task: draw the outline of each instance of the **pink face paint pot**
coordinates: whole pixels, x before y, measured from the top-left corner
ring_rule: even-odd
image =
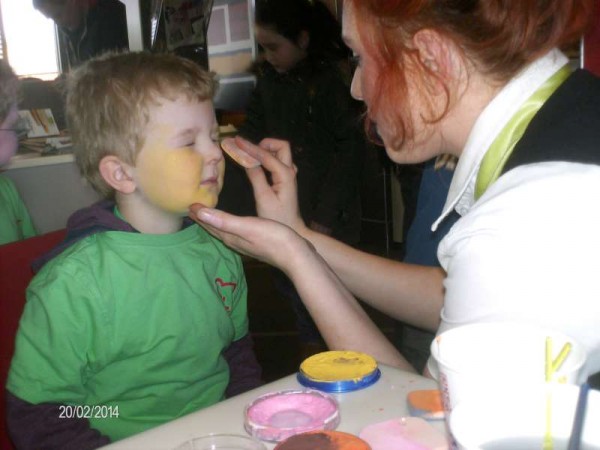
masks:
[[[353,391],[365,388],[372,385],[380,378],[381,374],[376,361],[373,357],[364,353],[353,351],[328,351],[316,354],[304,360],[301,365],[297,378],[300,384],[307,387],[330,393],[340,393]]]
[[[338,404],[334,398],[327,394],[316,390],[285,390],[262,395],[246,406],[245,411],[245,429],[252,437],[271,442],[279,442],[291,436],[308,431],[319,430],[330,430],[336,428],[340,420]]]
[[[276,446],[274,450],[366,450],[371,450],[371,447],[365,441],[358,437],[351,434],[337,431],[313,431],[292,436]]]

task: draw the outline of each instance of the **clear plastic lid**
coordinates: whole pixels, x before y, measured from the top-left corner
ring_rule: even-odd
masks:
[[[267,450],[264,444],[257,440],[247,436],[231,434],[211,434],[191,439],[183,443],[173,450]]]

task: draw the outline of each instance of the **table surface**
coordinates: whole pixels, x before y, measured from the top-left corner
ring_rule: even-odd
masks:
[[[173,449],[190,439],[212,433],[225,433],[247,435],[243,426],[245,406],[261,394],[288,389],[303,389],[293,374],[222,402],[144,432],[119,441],[102,448],[108,450],[158,449],[163,450]],[[387,366],[380,365],[382,374],[380,379],[373,385],[364,389],[348,393],[332,394],[339,403],[341,420],[337,430],[351,433],[357,435],[364,426],[408,415],[408,407],[406,401],[407,394],[411,391],[422,389],[434,389],[438,387],[434,380]],[[443,421],[431,422],[440,431],[445,430]],[[268,449],[273,449],[275,444],[265,443]]]

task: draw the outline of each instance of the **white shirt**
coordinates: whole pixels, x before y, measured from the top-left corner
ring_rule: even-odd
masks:
[[[481,159],[498,133],[526,99],[568,60],[559,51],[553,51],[533,64],[504,88],[485,109],[477,121],[457,166],[443,214],[433,227],[454,208],[463,216],[440,243],[438,257],[447,274],[444,284],[446,291],[438,334],[448,329],[469,323],[504,320],[524,321],[555,329],[571,336],[585,346],[588,352],[586,371],[590,374],[600,371],[600,241],[600,166],[561,162],[545,162],[518,167],[501,176],[476,202],[473,195],[475,182]]]

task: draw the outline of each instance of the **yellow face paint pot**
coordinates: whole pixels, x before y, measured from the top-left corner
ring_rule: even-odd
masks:
[[[373,384],[380,378],[381,374],[375,359],[369,355],[353,351],[327,351],[311,356],[302,362],[297,378],[301,385],[326,392],[335,393],[352,391],[365,388]]]

